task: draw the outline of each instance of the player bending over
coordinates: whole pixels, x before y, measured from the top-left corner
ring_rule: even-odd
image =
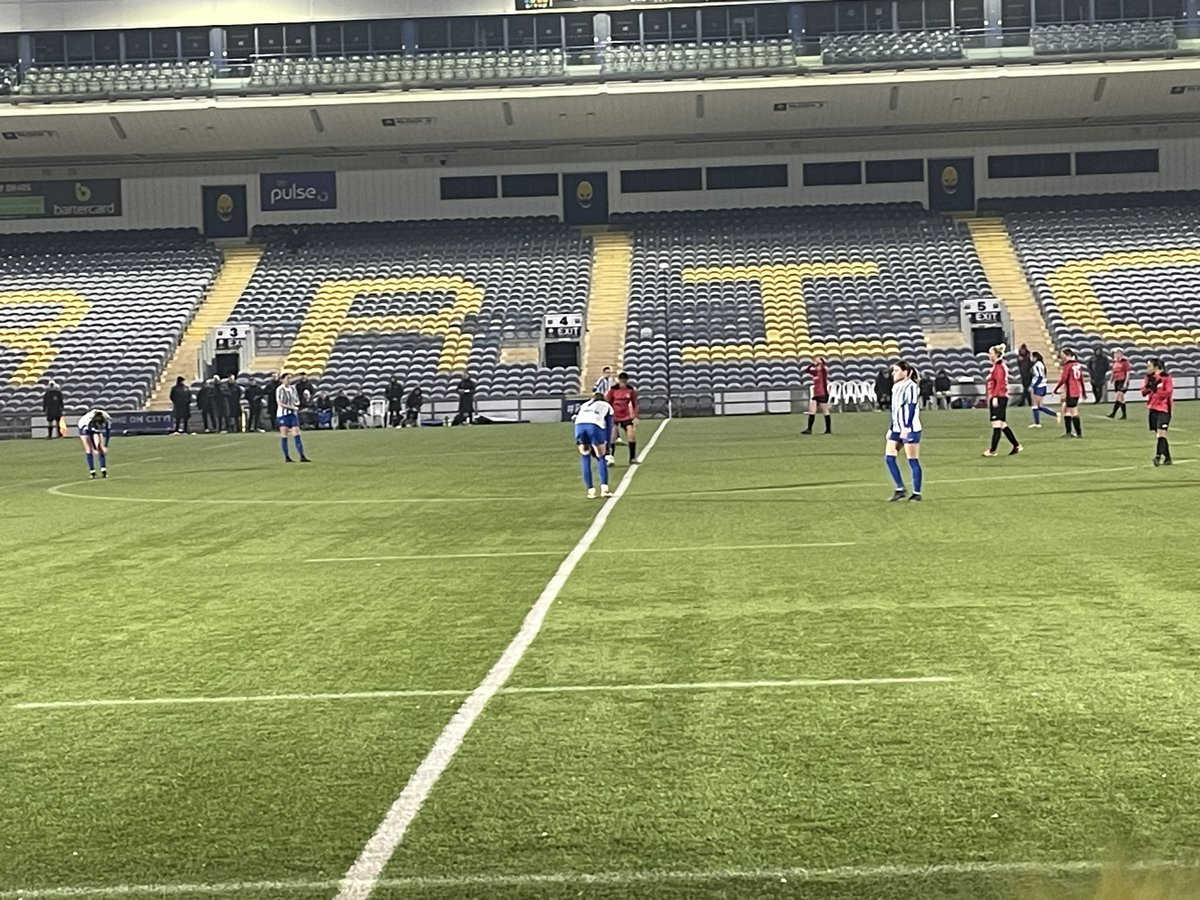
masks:
[[[906,492],[897,457],[902,446],[908,459],[914,490],[908,500],[920,502],[922,497],[923,470],[919,459],[922,428],[919,413],[919,375],[916,368],[906,361],[899,361],[892,365],[893,385],[891,399],[891,421],[885,444],[885,462],[895,486],[895,490],[889,501],[894,502],[906,499]]]
[[[107,478],[107,449],[111,434],[112,416],[100,409],[92,409],[79,420],[78,430],[83,445],[90,478],[95,479],[97,474],[95,466],[98,457],[100,478]]]
[[[629,452],[629,465],[638,464],[636,453],[636,426],[639,416],[638,393],[630,384],[627,373],[622,372],[617,375],[617,383],[609,389],[605,397],[606,402],[612,407],[615,426],[613,437],[614,442],[620,439],[623,429]],[[606,460],[609,465],[614,464],[614,458],[610,453]]]
[[[1146,398],[1149,412],[1149,428],[1156,436],[1156,452],[1152,462],[1156,466],[1173,464],[1168,439],[1168,432],[1173,410],[1173,380],[1160,359],[1152,357],[1147,363],[1147,372],[1141,391]]]
[[[285,461],[289,463],[293,462],[288,449],[288,436],[292,437],[301,463],[307,463],[311,461],[305,454],[301,434],[299,415],[300,398],[297,389],[292,385],[290,373],[284,373],[281,377],[281,382],[276,391],[277,413],[281,448]]]
[[[581,405],[575,417],[575,442],[580,454],[583,480],[587,490],[586,495],[589,500],[596,497],[591,464],[592,457],[596,457],[600,481],[600,497],[612,497],[609,487],[607,454],[609,437],[613,430],[613,409],[601,393],[597,392]]]

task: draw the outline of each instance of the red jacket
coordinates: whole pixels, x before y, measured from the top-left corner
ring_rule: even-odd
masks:
[[[1002,359],[993,364],[986,383],[987,395],[989,399],[998,398],[1008,398],[1008,372]]]
[[[1173,407],[1173,378],[1168,374],[1162,373],[1156,376],[1147,375],[1142,385],[1141,392],[1147,399],[1148,410],[1159,412],[1170,413]]]

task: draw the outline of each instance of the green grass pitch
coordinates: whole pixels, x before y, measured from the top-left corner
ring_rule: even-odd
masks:
[[[1082,442],[1026,429],[1025,410],[1012,411],[1024,454],[983,460],[988,427],[981,412],[927,413],[925,504],[888,504],[881,414],[838,415],[835,436],[800,437],[800,417],[671,421],[564,589],[509,683],[478,719],[385,870],[378,899],[800,898],[908,900],[1097,897],[1097,860],[1165,862],[1166,898],[1194,897],[1200,841],[1200,446],[1199,405],[1180,405],[1172,468],[1155,469],[1143,415],[1113,423],[1086,408]],[[0,900],[122,896],[258,900],[328,898],[465,695],[479,684],[601,504],[584,498],[568,425],[307,434],[313,466],[284,465],[272,435],[116,438],[108,481],[87,482],[77,439],[0,444],[0,614]],[[223,699],[221,703],[41,706],[66,701]],[[642,446],[659,423],[642,423]]]

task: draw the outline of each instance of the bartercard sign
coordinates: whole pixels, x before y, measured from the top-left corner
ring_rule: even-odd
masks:
[[[337,209],[336,173],[332,171],[316,172],[286,173],[265,173],[260,175],[260,208],[265,212],[302,210]]]
[[[0,183],[0,218],[11,219],[67,218],[88,218],[122,216],[121,183],[120,179],[88,179],[84,180],[10,182]]]

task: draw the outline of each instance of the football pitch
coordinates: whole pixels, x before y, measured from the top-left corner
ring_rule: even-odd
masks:
[[[273,435],[114,438],[108,480],[88,482],[78,439],[0,444],[0,585],[0,900],[127,897],[329,900],[334,897],[421,898],[800,898],[902,900],[1100,897],[1104,862],[1122,860],[1169,898],[1200,897],[1200,404],[1181,404],[1172,441],[1176,467],[1152,468],[1153,442],[1139,409],[1127,423],[1084,410],[1084,441],[1061,439],[1054,423],[1032,432],[1021,409],[1011,417],[1026,450],[1019,457],[980,458],[990,429],[979,411],[925,414],[925,503],[888,503],[881,413],[835,416],[836,435],[800,437],[801,416],[642,422],[640,444],[658,438],[614,501],[586,501],[568,424],[306,434],[311,466],[283,464]],[[359,856],[366,882],[341,883]],[[621,446],[614,484],[630,472]]]

